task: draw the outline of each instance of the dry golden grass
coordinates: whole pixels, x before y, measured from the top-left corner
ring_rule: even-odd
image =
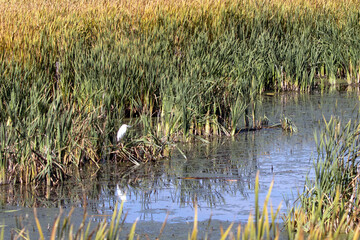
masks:
[[[281,12],[284,16],[288,15],[297,18],[307,16],[311,13],[315,17],[322,14],[333,14],[340,24],[345,22],[348,11],[359,11],[360,1],[356,0],[327,1],[323,0],[258,0],[254,1],[248,0],[225,1],[217,0],[193,0],[189,1],[167,0],[160,0],[156,1],[142,0],[133,1],[129,0],[116,1],[112,0],[75,1],[63,0],[55,1],[37,0],[33,1],[25,0],[8,1],[2,0],[0,4],[0,48],[6,51],[6,56],[24,60],[28,57],[27,52],[40,43],[42,34],[50,35],[54,44],[54,51],[64,51],[80,36],[91,39],[97,37],[104,31],[110,30],[119,38],[127,35],[130,30],[143,33],[157,25],[161,25],[166,16],[181,23],[186,23],[188,27],[192,28],[202,25],[206,28],[218,29],[221,25],[221,14],[230,11],[239,16],[248,19],[259,17],[263,9],[276,13]],[[293,15],[295,10],[297,14]]]

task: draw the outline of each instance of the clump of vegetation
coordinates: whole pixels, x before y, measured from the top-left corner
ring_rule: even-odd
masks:
[[[51,229],[51,233],[49,239],[53,240],[58,239],[74,239],[78,240],[85,239],[97,239],[95,240],[107,239],[111,240],[120,239],[120,234],[122,231],[122,220],[123,202],[118,210],[118,205],[116,202],[115,206],[114,211],[111,217],[111,221],[109,222],[105,219],[94,227],[91,226],[91,220],[86,225],[87,219],[86,209],[85,207],[84,215],[83,219],[78,229],[75,229],[73,224],[71,221],[71,216],[74,209],[72,209],[68,215],[61,220],[62,214],[61,210],[59,214],[55,219]],[[40,224],[39,220],[37,216],[36,209],[34,209],[34,216],[37,228],[39,235],[39,239],[43,240],[46,239],[43,232],[43,228]],[[27,231],[24,227],[23,229],[18,229],[18,237],[22,237],[25,239],[30,239]],[[134,239],[135,234],[136,222],[132,226],[127,239],[130,240]]]
[[[349,121],[345,126],[341,124],[340,120],[333,118],[327,122],[325,119],[325,128],[319,135],[315,134],[317,140],[318,156],[315,162],[315,178],[308,180],[303,192],[299,198],[299,206],[293,208],[288,217],[287,222],[289,235],[295,238],[301,236],[303,237],[308,235],[310,239],[320,239],[327,238],[336,239],[342,234],[347,234],[348,238],[358,239],[359,235],[359,182],[359,165],[360,141],[359,137],[360,125],[357,121]]]
[[[298,131],[296,126],[293,122],[292,120],[287,117],[283,116],[283,118],[281,120],[281,126],[284,131],[292,133],[296,133]]]

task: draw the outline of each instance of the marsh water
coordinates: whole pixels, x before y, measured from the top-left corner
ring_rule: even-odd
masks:
[[[14,186],[4,185],[0,187],[0,224],[5,225],[5,239],[11,236],[11,229],[26,226],[32,239],[38,238],[33,215],[33,207],[37,208],[37,213],[45,234],[49,235],[52,224],[62,206],[65,216],[73,206],[75,208],[72,218],[75,225],[81,222],[85,204],[87,211],[88,219],[93,225],[112,214],[116,202],[124,200],[125,224],[125,229],[138,219],[136,234],[153,239],[159,234],[162,224],[168,216],[163,235],[164,240],[170,237],[184,239],[191,230],[194,216],[194,202],[198,203],[198,216],[200,231],[218,233],[220,224],[225,227],[231,222],[246,222],[250,212],[254,211],[254,184],[257,171],[260,175],[260,205],[264,200],[271,182],[275,181],[271,195],[271,203],[276,209],[281,203],[281,214],[285,214],[288,208],[294,205],[298,192],[302,191],[307,176],[312,177],[313,158],[316,157],[316,147],[314,139],[314,130],[319,131],[323,123],[323,118],[328,119],[333,115],[341,118],[343,122],[357,118],[359,108],[358,104],[359,98],[358,92],[341,92],[335,91],[330,93],[299,94],[295,93],[262,97],[257,105],[259,116],[267,116],[272,124],[278,123],[282,116],[290,117],[298,129],[297,133],[288,133],[279,128],[264,129],[250,132],[242,132],[234,137],[214,137],[203,141],[199,139],[178,146],[186,156],[186,158],[175,148],[170,157],[155,163],[149,163],[135,167],[131,165],[122,166],[111,163],[104,163],[98,171],[84,169],[70,181],[51,189]]]

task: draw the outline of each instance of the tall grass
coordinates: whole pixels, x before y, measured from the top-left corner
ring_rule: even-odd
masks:
[[[73,212],[73,208],[69,213],[68,216],[64,217],[61,222],[62,210],[57,217],[56,217],[52,226],[50,238],[48,238],[52,240],[59,239],[93,239],[120,239],[120,234],[122,230],[121,218],[123,218],[122,214],[123,206],[123,202],[118,210],[118,204],[116,203],[113,214],[112,213],[110,222],[105,219],[94,227],[91,226],[90,220],[86,226],[87,217],[86,208],[85,210],[83,219],[78,229],[76,229],[71,221],[71,217]],[[36,213],[36,209],[34,209],[34,216],[36,224],[40,239],[45,239],[42,228],[40,224]],[[131,240],[134,239],[136,224],[136,222],[134,222],[128,235],[127,239]],[[21,230],[25,232],[25,229]]]
[[[359,136],[360,124],[356,121],[350,121],[346,124],[341,124],[340,120],[333,118],[328,121],[325,120],[324,130],[320,134],[316,134],[318,156],[315,160],[315,180],[308,180],[303,192],[299,198],[299,205],[292,209],[287,220],[289,235],[295,237],[303,236],[309,234],[311,239],[336,238],[345,233],[348,238],[358,238],[359,234],[359,184],[358,180],[359,176]]]
[[[0,42],[0,161],[2,181],[30,182],[35,179],[46,180],[48,185],[62,180],[69,172],[69,166],[79,166],[87,161],[97,164],[100,159],[107,159],[109,154],[121,155],[138,163],[144,156],[133,143],[131,150],[115,147],[114,134],[125,118],[141,117],[142,144],[151,149],[151,143],[158,143],[149,153],[161,151],[163,145],[170,141],[186,140],[193,135],[236,135],[243,121],[246,127],[256,127],[257,96],[265,90],[310,90],[318,84],[336,83],[338,78],[343,78],[350,83],[358,83],[360,76],[360,48],[359,1],[314,1],[306,0],[284,1],[247,0],[225,1],[208,0],[198,1],[127,1],[46,1],[40,0],[1,1]],[[129,142],[139,137],[134,133]]]

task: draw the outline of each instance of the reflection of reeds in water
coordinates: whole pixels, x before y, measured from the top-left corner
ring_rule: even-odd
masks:
[[[42,207],[56,207],[58,203],[57,199],[62,199],[62,206],[67,207],[72,203],[81,202],[84,194],[88,199],[105,204],[108,194],[113,195],[117,184],[132,198],[136,198],[146,206],[156,198],[156,194],[161,189],[169,189],[174,202],[187,206],[194,200],[196,194],[199,202],[215,207],[225,200],[223,194],[237,195],[247,197],[249,189],[253,189],[254,183],[253,178],[256,171],[258,149],[256,147],[254,133],[248,133],[241,141],[242,149],[240,153],[238,147],[228,145],[229,139],[215,138],[210,142],[205,144],[197,143],[185,143],[178,148],[186,149],[187,159],[183,159],[180,155],[176,158],[136,166],[108,163],[103,163],[100,170],[95,166],[84,166],[81,171],[75,171],[72,177],[61,185],[51,187],[44,185],[37,185],[33,184],[22,186],[13,185],[3,186],[0,201],[5,204],[27,207],[33,206]],[[110,201],[108,205],[114,205]]]
[[[78,229],[75,229],[71,220],[73,210],[70,211],[68,215],[61,220],[62,214],[61,209],[51,228],[49,239],[119,239],[120,234],[123,230],[124,217],[122,213],[124,202],[122,202],[119,209],[117,202],[116,204],[110,221],[107,221],[106,218],[95,226],[91,226],[91,221],[86,224],[89,217],[85,207],[83,219]],[[232,239],[259,239],[278,237],[279,233],[279,228],[276,223],[276,220],[280,207],[274,212],[271,206],[268,212],[268,203],[270,196],[272,185],[271,185],[263,205],[261,214],[260,211],[258,198],[259,194],[257,190],[255,193],[256,204],[255,215],[255,220],[252,214],[250,214],[248,222],[242,230],[240,223],[235,230],[235,235],[232,228],[233,222],[225,231],[221,226],[220,229],[221,239],[225,239],[229,236]],[[189,232],[188,239],[197,239],[199,234],[205,234],[198,231],[197,210],[197,203],[195,198],[193,203],[194,205],[194,218],[192,230]],[[40,239],[45,239],[44,228],[45,227],[40,224],[36,209],[34,209],[34,216]],[[128,235],[128,239],[133,239],[137,237],[136,230],[137,221],[132,226]],[[18,236],[28,236],[27,229],[24,228],[17,231]],[[162,226],[159,230],[159,239],[166,228],[167,216]],[[258,174],[255,181],[255,189],[259,189]]]
[[[322,195],[319,199],[318,205],[310,205],[310,212],[305,213],[301,210],[294,210],[288,217],[287,221],[288,239],[324,239],[338,239],[340,233],[350,228],[348,214],[340,209],[344,207],[347,209],[348,205],[340,203],[343,198],[338,189],[334,195],[334,200],[330,206],[326,206],[328,200]],[[240,224],[233,230],[234,222],[225,230],[220,226],[220,239],[260,239],[279,239],[280,235],[280,228],[276,222],[280,210],[280,206],[275,210],[272,206],[268,207],[273,181],[271,184],[261,210],[259,200],[259,177],[257,173],[255,180],[255,212],[250,214],[247,223]],[[85,222],[87,218],[85,207],[85,211],[83,221],[78,229],[74,229],[71,222],[72,210],[66,218],[61,222],[60,219],[62,213],[56,218],[51,228],[51,239],[55,239],[55,236],[73,239],[87,239],[92,236],[96,239],[119,239],[123,224],[122,216],[123,202],[119,210],[116,203],[110,222],[105,219],[96,226],[90,227],[90,221],[86,227]],[[196,198],[194,198],[194,220],[192,230],[189,230],[188,239],[197,239],[200,234],[208,234],[198,231],[197,212],[197,205]],[[359,235],[360,229],[353,224],[354,230],[350,232],[346,239],[357,239]],[[40,224],[35,211],[34,216],[36,221],[40,239],[44,239],[43,228]],[[136,221],[132,226],[129,233],[128,238],[132,239],[137,236],[136,231]],[[159,238],[163,233],[166,225],[167,217],[159,231]],[[17,232],[19,236],[26,236],[26,229],[19,229]],[[343,213],[342,217],[338,219],[337,213]],[[330,221],[321,219],[322,216],[329,219]],[[316,214],[317,217],[308,214]],[[315,222],[320,220],[320,224]],[[324,210],[318,210],[319,208]]]

